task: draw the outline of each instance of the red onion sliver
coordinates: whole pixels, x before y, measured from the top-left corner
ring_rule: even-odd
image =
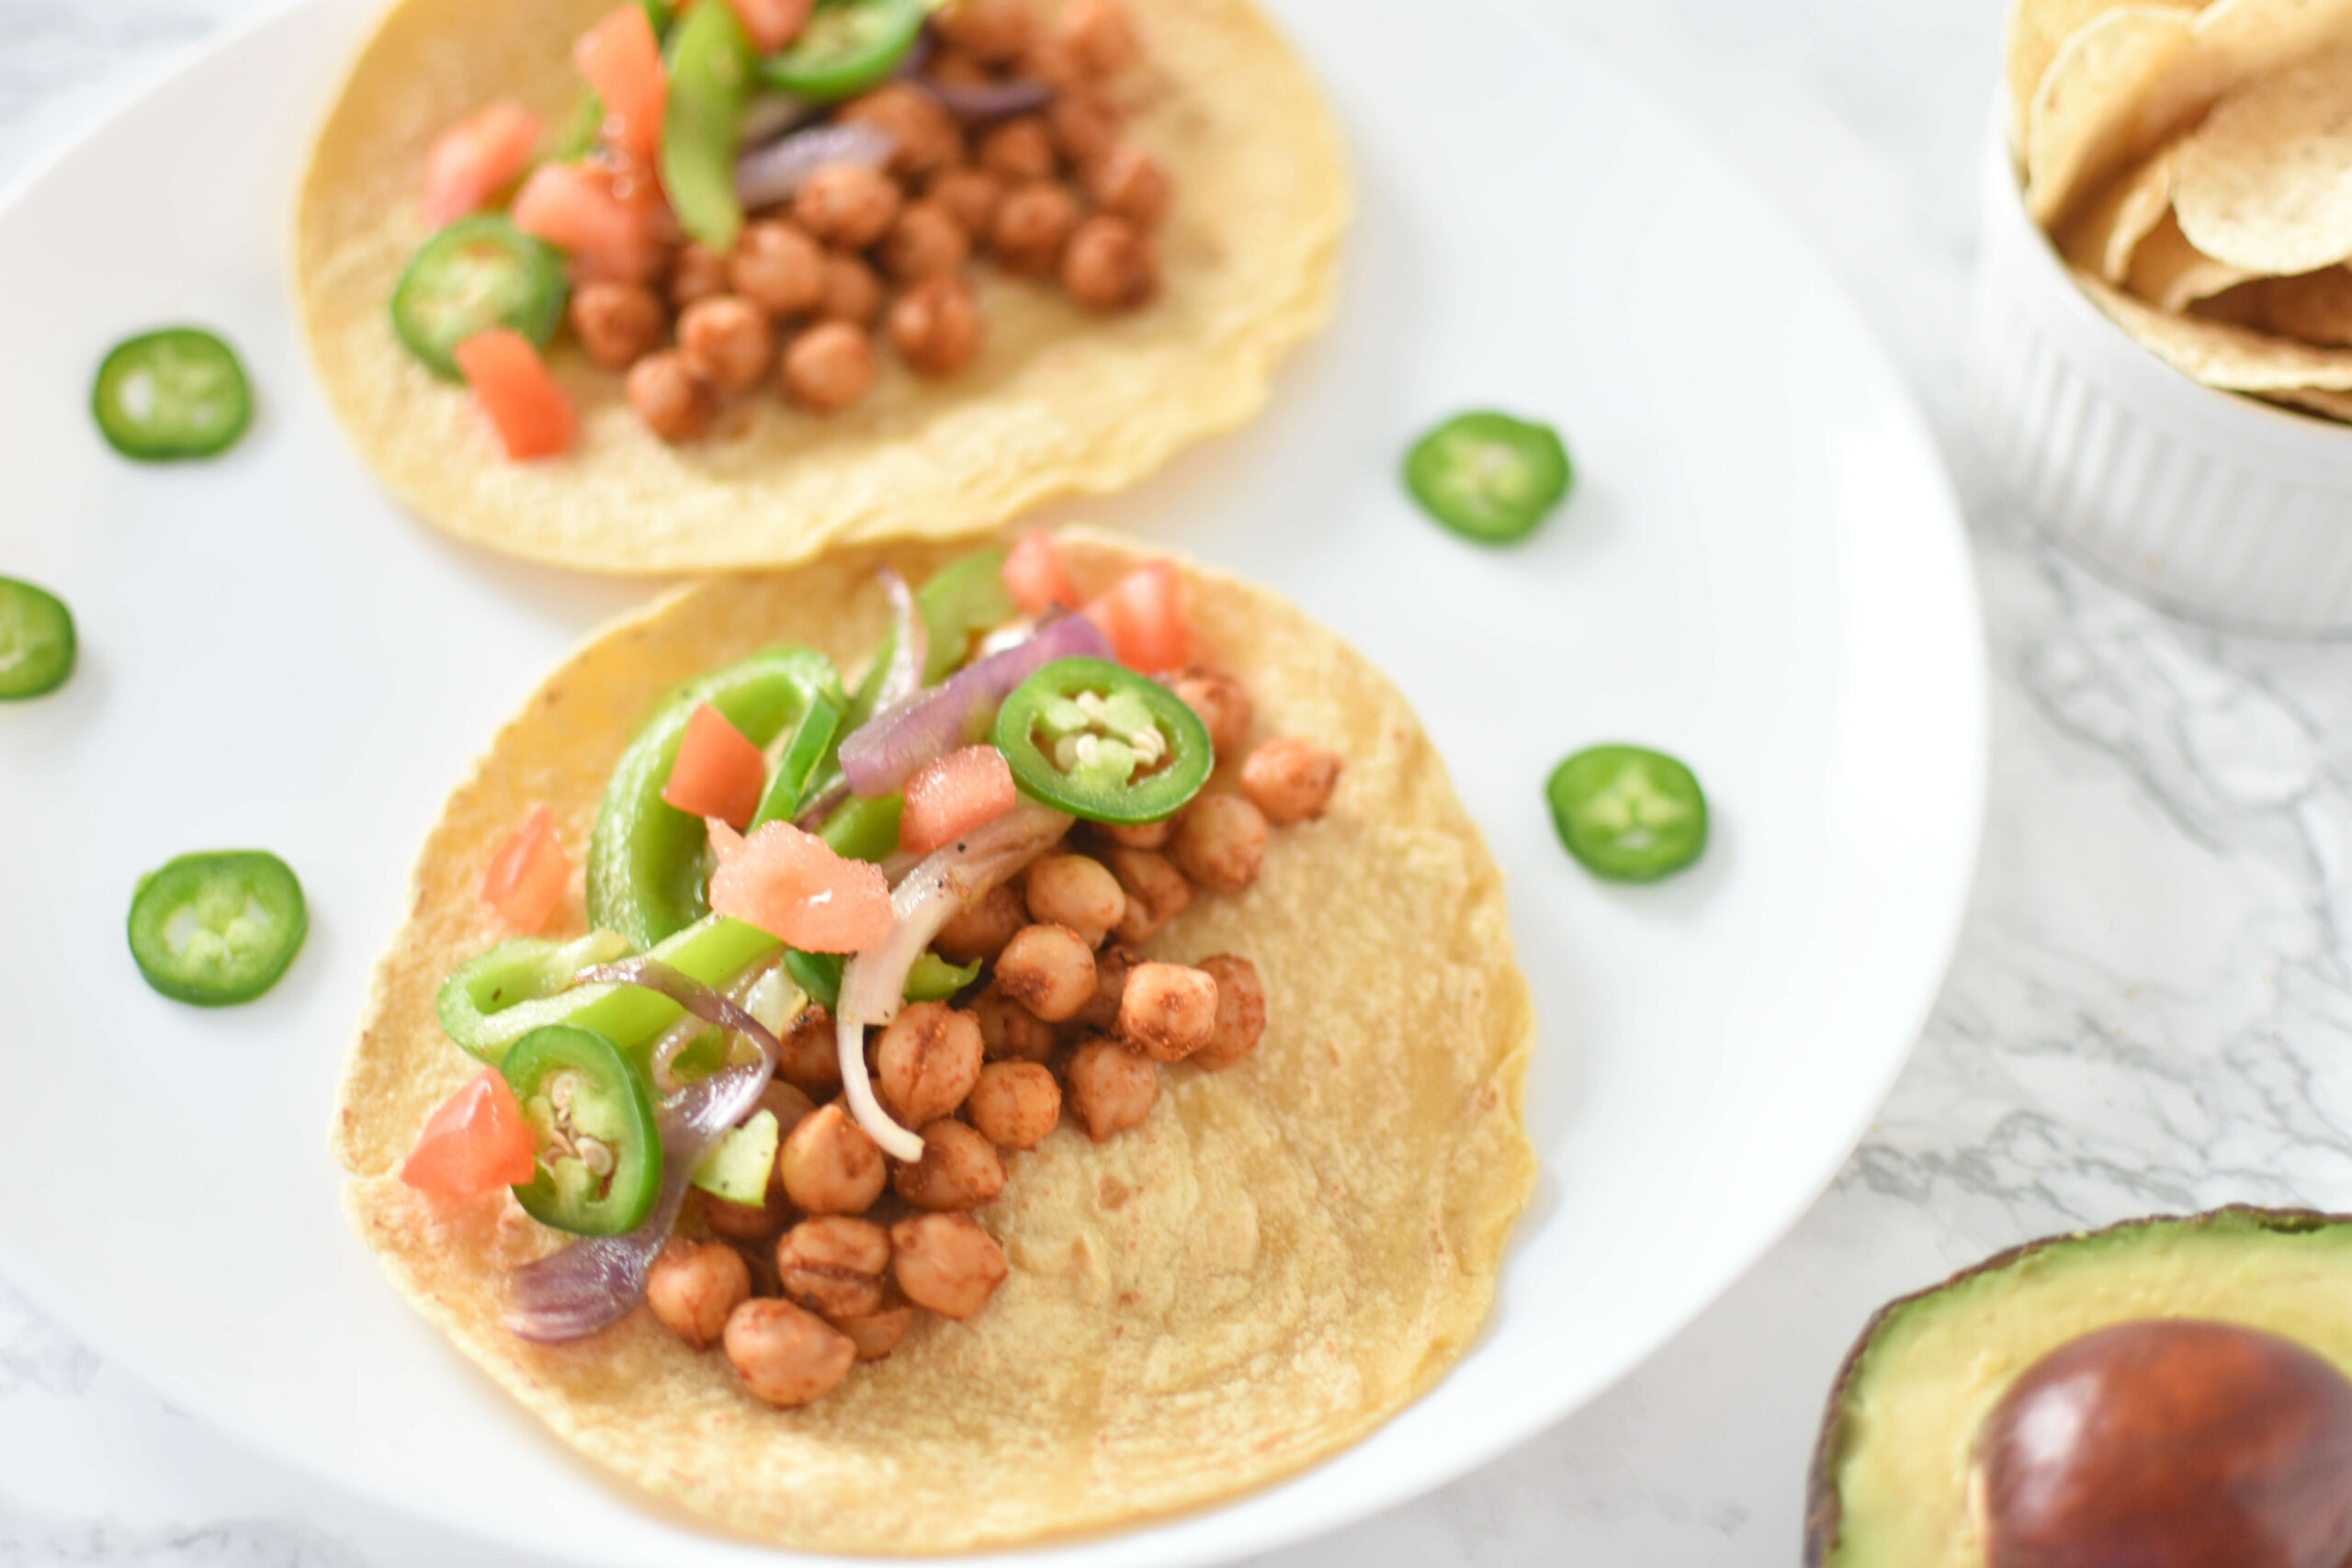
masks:
[[[893,73],[893,80],[916,80],[921,86],[920,75],[934,52],[935,38],[930,23],[926,20]]]
[[[893,706],[913,694],[920,685],[922,673],[928,658],[928,626],[917,610],[913,595],[901,574],[886,567],[878,574],[892,611],[894,626],[891,659],[876,694],[875,707],[876,712]]]
[[[876,127],[860,124],[818,126],[794,132],[740,156],[734,168],[737,197],[748,209],[772,206],[794,196],[813,172],[828,164],[848,164],[869,168],[881,168],[896,150],[896,138]]]
[[[758,147],[804,125],[821,112],[823,107],[780,92],[771,92],[754,98],[746,111],[739,141],[741,147]]]
[[[1043,625],[1026,642],[973,663],[939,686],[928,688],[882,710],[842,743],[840,762],[853,790],[866,799],[896,793],[923,765],[953,750],[982,739],[1006,697],[1032,674],[1047,664],[1070,657],[1109,658],[1110,647],[1098,627],[1083,616],[1065,615]]]
[[[946,82],[922,75],[913,84],[961,119],[989,120],[1028,112],[1043,107],[1053,96],[1053,86],[1042,81],[1028,80],[979,84]]]

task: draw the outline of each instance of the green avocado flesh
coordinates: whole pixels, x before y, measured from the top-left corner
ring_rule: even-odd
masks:
[[[1863,1332],[1833,1392],[1811,1478],[1806,1562],[1814,1568],[1983,1568],[1985,1560],[1967,1497],[1977,1429],[2013,1381],[2047,1353],[2087,1333],[2117,1323],[2154,1318],[2195,1318],[2240,1324],[2282,1336],[2352,1373],[2352,1217],[2235,1207],[2182,1218],[2156,1218],[2031,1244],[1883,1309]]]

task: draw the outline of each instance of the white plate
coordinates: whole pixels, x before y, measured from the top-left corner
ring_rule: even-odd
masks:
[[[1939,979],[1964,897],[1981,810],[1984,714],[1978,621],[1956,512],[1911,401],[1838,293],[1760,203],[1607,68],[1494,7],[1387,0],[1286,0],[1279,6],[1349,123],[1360,199],[1340,320],[1283,378],[1268,414],[1093,515],[1269,580],[1351,637],[1407,689],[1510,875],[1515,935],[1543,1019],[1529,1108],[1544,1170],[1487,1331],[1440,1388],[1340,1460],[1232,1506],[1046,1554],[1062,1563],[1190,1564],[1263,1548],[1365,1515],[1467,1470],[1584,1403],[1690,1318],[1781,1233],[1837,1169],[1897,1071]],[[83,663],[61,694],[0,710],[0,951],[9,1023],[0,1059],[0,1264],[55,1314],[198,1414],[333,1480],[468,1530],[573,1562],[636,1567],[752,1560],[748,1550],[657,1516],[571,1459],[407,1311],[345,1227],[325,1138],[332,1089],[374,953],[398,922],[413,849],[477,747],[574,639],[648,589],[519,566],[447,543],[390,507],[349,455],[311,378],[287,303],[287,218],[308,136],[374,9],[368,0],[311,0],[213,49],[54,164],[0,210],[0,298],[15,302],[0,380],[0,570],[51,585],[78,613]],[[273,847],[300,872],[314,912],[308,950],[265,1001],[215,1014],[164,1002],[138,982],[121,936],[135,876],[180,851],[249,844]],[[85,412],[90,375],[111,340],[180,319],[215,325],[244,352],[260,396],[252,434],[222,462],[142,471],[104,450]],[[1646,891],[1596,884],[1559,852],[1540,786],[1568,750],[1616,738],[1660,744],[1692,762],[1715,803],[1716,839],[1698,870]],[[1471,403],[1519,408],[1557,422],[1581,467],[1575,501],[1524,547],[1482,551],[1431,527],[1399,493],[1398,454],[1425,423]]]

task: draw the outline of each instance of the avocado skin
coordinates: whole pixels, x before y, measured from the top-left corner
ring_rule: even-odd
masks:
[[[2121,1234],[2160,1226],[2209,1227],[2226,1220],[2274,1234],[2299,1235],[2352,1224],[2352,1214],[2236,1204],[2188,1215],[2151,1215],[2096,1229],[2041,1237],[2000,1252],[1929,1287],[1888,1302],[1872,1314],[1842,1361],[1833,1381],[1808,1470],[1804,1568],[1824,1568],[1838,1539],[1842,1507],[1837,1479],[1849,1452],[1848,1397],[1865,1357],[1887,1322],[1909,1307],[1981,1276],[2007,1269],[2039,1253],[2112,1239]]]

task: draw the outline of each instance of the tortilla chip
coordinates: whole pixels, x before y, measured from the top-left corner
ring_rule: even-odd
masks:
[[[2293,388],[2352,389],[2352,351],[2320,348],[2199,316],[2167,313],[2112,288],[2094,276],[2078,270],[2074,274],[2079,286],[2135,340],[2184,374],[2209,386],[2228,390],[2269,391]]]
[[[885,351],[876,388],[849,411],[814,417],[763,391],[734,402],[711,437],[672,448],[652,436],[627,405],[621,374],[596,367],[566,336],[551,349],[550,367],[580,411],[578,445],[558,460],[505,462],[463,388],[435,379],[398,344],[386,321],[394,280],[426,231],[417,209],[424,151],[438,130],[492,98],[514,97],[560,124],[577,87],[570,43],[612,0],[403,0],[361,55],[318,141],[297,212],[295,272],[304,328],[325,390],[362,458],[407,506],[450,534],[507,552],[595,571],[653,572],[789,564],[847,538],[949,537],[978,532],[1054,495],[1124,490],[1186,446],[1250,419],[1264,403],[1275,365],[1329,319],[1351,197],[1340,133],[1304,65],[1250,0],[1130,0],[1146,62],[1119,83],[1132,137],[1167,167],[1177,194],[1159,238],[1161,296],[1141,311],[1108,318],[1080,311],[1056,288],[974,266],[987,332],[980,355],[952,378],[922,379]]]
[[[2265,279],[2256,289],[2262,326],[2273,333],[2324,346],[2352,347],[2352,270],[2338,265],[2299,276]]]
[[[2136,249],[2132,259],[2127,286],[2132,293],[2165,311],[2178,312],[2197,300],[2215,295],[2247,281],[2252,274],[2205,255],[2187,240],[2173,214],[2167,212]]]
[[[2105,12],[2068,38],[2040,81],[2029,115],[2026,154],[2028,206],[2036,220],[2049,227],[2070,213],[2080,199],[2143,154],[2154,142],[2143,138],[2143,119],[2152,104],[2161,103],[2165,73],[2187,48],[2195,11],[2184,6],[2125,6]]]
[[[2060,227],[2055,240],[2069,264],[2098,274],[2108,281],[2120,286],[2130,274],[2133,254],[2148,233],[2168,218],[2171,196],[2171,147],[2160,151],[2118,179],[2098,198]]]
[[[918,579],[944,556],[903,547],[690,586],[596,637],[551,676],[454,795],[424,846],[409,920],[384,957],[345,1078],[334,1134],[354,1224],[416,1308],[570,1445],[643,1489],[758,1539],[812,1550],[938,1553],[1107,1529],[1262,1486],[1354,1442],[1427,1388],[1465,1350],[1489,1307],[1505,1240],[1533,1179],[1520,1108],[1534,1022],[1513,958],[1500,876],[1406,703],[1360,656],[1272,592],[1190,569],[1193,626],[1254,699],[1260,733],[1306,736],[1341,753],[1347,769],[1324,818],[1272,833],[1260,878],[1241,896],[1201,897],[1146,951],[1179,962],[1228,950],[1252,958],[1268,990],[1268,1030],[1256,1055],[1220,1075],[1173,1065],[1146,1123],[1099,1146],[1068,1125],[1009,1161],[1009,1185],[977,1217],[1005,1243],[1013,1272],[986,1309],[966,1325],[927,1316],[888,1359],[865,1366],[808,1409],[780,1412],[746,1394],[720,1353],[694,1353],[643,1310],[590,1340],[553,1348],[518,1341],[499,1322],[504,1272],[555,1244],[504,1196],[436,1206],[401,1184],[392,1170],[432,1109],[475,1068],[436,1027],[433,998],[447,970],[501,936],[473,898],[483,858],[531,803],[548,803],[568,844],[584,845],[608,769],[664,687],[778,641],[803,640],[849,661],[869,652],[888,623],[873,570],[887,560]],[[1102,535],[1063,536],[1073,583],[1091,592],[1147,556]]]
[[[2268,400],[2306,412],[2314,413],[2337,422],[2352,423],[2352,392],[2314,388],[2295,388],[2278,390],[2266,395]]]
[[[2176,163],[2175,206],[2182,231],[2199,251],[2251,274],[2279,275],[2307,273],[2352,257],[2352,49],[2339,47],[2249,84],[2224,98],[2182,143]]]

